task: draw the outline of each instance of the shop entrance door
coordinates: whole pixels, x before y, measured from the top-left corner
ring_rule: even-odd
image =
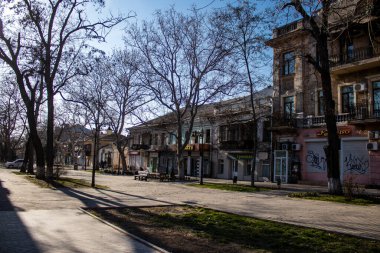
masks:
[[[275,150],[274,153],[274,180],[276,183],[279,179],[283,183],[287,183],[288,177],[288,151],[284,150]]]

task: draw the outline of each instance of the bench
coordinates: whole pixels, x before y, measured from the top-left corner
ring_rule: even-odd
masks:
[[[161,182],[165,181],[165,180],[169,181],[170,179],[169,175],[165,173],[160,173],[160,174],[159,178]]]
[[[136,179],[140,180],[144,180],[147,181],[149,174],[149,172],[147,171],[138,171],[138,175],[137,173],[134,177],[135,181]]]
[[[166,180],[167,181],[175,181],[176,179],[175,175],[171,175],[164,173],[160,173],[160,181],[162,182]]]

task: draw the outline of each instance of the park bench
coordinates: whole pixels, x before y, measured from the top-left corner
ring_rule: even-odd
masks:
[[[149,171],[145,171],[147,170],[143,171],[138,171],[138,175],[137,173],[134,177],[135,181],[136,179],[140,180],[144,180],[147,181],[149,175]]]
[[[160,181],[175,181],[176,179],[175,175],[171,175],[166,173],[160,173]]]
[[[166,173],[160,173],[160,174],[159,178],[161,182],[166,181],[164,180],[169,181],[170,180],[170,176]]]

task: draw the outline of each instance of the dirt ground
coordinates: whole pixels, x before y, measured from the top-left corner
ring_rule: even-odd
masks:
[[[200,231],[195,231],[184,226],[176,226],[169,222],[162,221],[159,217],[163,215],[172,214],[176,215],[190,213],[190,208],[186,206],[166,206],[163,207],[129,208],[92,209],[91,212],[137,236],[142,238],[171,252],[185,252],[187,253],[194,252],[266,252],[264,251],[254,251],[242,248],[241,246],[236,244],[219,242],[210,238]]]

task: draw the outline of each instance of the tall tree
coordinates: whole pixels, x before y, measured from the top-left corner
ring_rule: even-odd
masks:
[[[204,13],[194,10],[187,16],[172,9],[156,12],[154,20],[150,22],[145,21],[141,27],[135,26],[128,31],[129,43],[141,52],[145,64],[141,69],[142,80],[154,96],[157,103],[174,115],[177,127],[176,137],[177,141],[176,157],[178,173],[180,178],[184,178],[184,170],[182,164],[184,150],[189,141],[199,107],[217,98],[219,95],[229,93],[232,87],[232,77],[227,74],[228,63],[227,58],[231,52],[227,45],[223,43],[223,38],[219,31],[210,28],[208,20]]]
[[[31,74],[38,72],[43,79],[46,88],[47,108],[46,160],[47,166],[46,177],[51,178],[53,173],[54,153],[54,97],[60,89],[64,86],[75,76],[82,73],[78,64],[81,51],[87,47],[86,42],[92,39],[103,40],[105,35],[111,28],[126,19],[122,17],[110,17],[92,23],[85,14],[85,8],[92,4],[102,7],[105,1],[100,0],[53,0],[49,1],[15,0],[4,4],[13,14],[1,17],[1,23],[5,23],[6,27],[0,26],[0,38],[3,43],[0,47],[0,57],[16,74],[18,84],[25,103],[27,103],[25,87]],[[29,124],[31,136],[37,153],[37,166],[44,172],[44,159],[42,145],[35,130],[35,123],[30,119]],[[29,65],[27,72],[22,66],[31,61],[35,64]],[[29,107],[28,118],[33,116]],[[45,176],[38,172],[37,177]]]
[[[140,107],[147,103],[151,100],[150,96],[142,84],[139,79],[138,71],[142,64],[138,52],[130,50],[127,48],[122,51],[114,51],[112,55],[108,60],[103,62],[105,72],[103,74],[108,76],[109,80],[109,90],[110,100],[105,109],[105,112],[108,118],[107,120],[110,128],[115,136],[115,144],[119,154],[123,170],[126,171],[127,167],[125,153],[125,149],[127,146],[127,138],[123,135],[127,118],[131,118],[133,113]]]
[[[269,59],[265,50],[265,42],[268,38],[268,30],[265,24],[267,21],[263,12],[258,11],[255,4],[246,0],[239,0],[236,5],[228,4],[225,10],[217,11],[213,19],[217,26],[222,30],[226,40],[233,44],[233,58],[238,64],[238,70],[241,71],[242,86],[248,88],[248,92],[250,97],[251,114],[252,118],[253,144],[253,153],[251,179],[251,186],[254,186],[257,151],[258,147],[258,122],[263,116],[258,104],[259,99],[254,96],[260,88],[262,88],[268,79],[261,69],[268,64],[267,59]]]
[[[95,187],[95,172],[99,167],[98,163],[99,141],[100,133],[102,126],[104,126],[107,120],[106,109],[108,103],[111,97],[110,95],[108,86],[109,82],[109,76],[105,75],[106,70],[100,59],[96,57],[87,76],[80,76],[76,78],[76,84],[65,88],[65,93],[62,98],[67,102],[71,102],[78,105],[76,113],[85,121],[83,125],[87,125],[92,128],[93,140],[92,182],[90,186]]]
[[[38,45],[33,41],[27,41],[25,45],[22,42],[25,38],[21,36],[21,33],[16,33],[7,25],[7,30],[3,25],[3,19],[1,16],[0,21],[0,58],[15,76],[16,82],[22,99],[25,106],[29,130],[29,137],[33,144],[36,155],[36,161],[37,169],[36,178],[44,178],[45,174],[45,159],[42,142],[38,134],[37,127],[38,112],[40,105],[39,101],[42,96],[40,96],[44,86],[41,73],[41,66],[38,58],[33,51],[38,51],[39,49]],[[33,53],[30,55],[27,49],[31,49]],[[9,33],[9,37],[5,36]]]
[[[3,86],[0,87],[0,95],[1,99],[0,104],[0,160],[4,162],[5,160],[9,161],[15,158],[16,154],[16,150],[20,145],[22,141],[23,136],[26,130],[26,124],[22,120],[24,108],[23,108],[20,96],[17,85],[13,80],[12,77],[6,76],[5,78],[4,75],[2,80]]]
[[[294,8],[302,17],[306,24],[305,29],[314,39],[316,43],[317,59],[310,54],[306,55],[307,60],[316,70],[319,74],[321,79],[324,101],[325,105],[324,110],[325,118],[328,134],[328,144],[325,148],[325,152],[327,161],[328,187],[329,192],[335,194],[342,194],[342,189],[340,178],[339,152],[340,148],[340,138],[337,131],[335,107],[336,108],[332,93],[332,85],[330,67],[329,54],[330,50],[329,45],[329,41],[334,39],[330,30],[331,25],[330,21],[333,16],[340,22],[345,23],[345,19],[347,14],[346,10],[348,6],[354,4],[354,1],[335,1],[331,0],[313,1],[307,1],[293,0],[285,3],[282,8],[284,9],[288,7]]]

